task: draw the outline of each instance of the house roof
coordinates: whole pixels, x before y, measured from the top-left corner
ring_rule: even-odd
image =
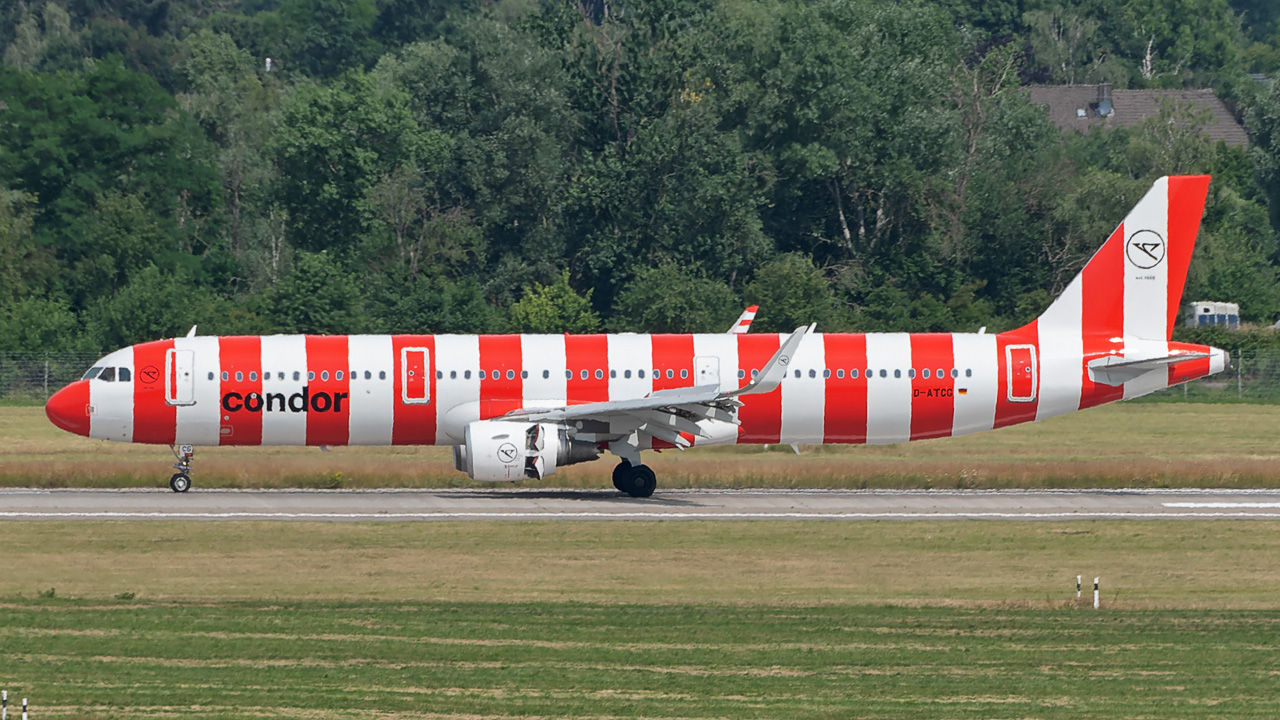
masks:
[[[1223,102],[1210,90],[1171,90],[1165,89],[1131,90],[1111,89],[1110,94],[1114,112],[1106,117],[1098,116],[1099,86],[1091,85],[1053,86],[1028,86],[1031,102],[1047,107],[1051,121],[1061,129],[1087,132],[1092,127],[1134,127],[1147,118],[1158,116],[1163,101],[1172,101],[1179,105],[1192,104],[1200,111],[1208,111],[1210,120],[1203,130],[1214,141],[1222,140],[1231,146],[1248,147],[1248,135]]]

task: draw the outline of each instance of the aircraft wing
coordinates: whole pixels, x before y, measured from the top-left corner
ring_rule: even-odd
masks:
[[[744,334],[748,332],[758,310],[758,305],[748,306],[726,333],[729,334]]]
[[[811,326],[798,328],[780,344],[779,349],[747,386],[726,392],[717,385],[697,386],[656,391],[643,398],[588,403],[550,408],[522,408],[507,414],[503,419],[538,422],[558,422],[584,420],[608,422],[611,435],[625,436],[635,432],[664,440],[682,448],[691,444],[681,433],[706,437],[706,430],[697,424],[702,420],[714,420],[738,424],[735,410],[743,404],[735,398],[743,395],[769,393],[776,389],[784,377],[791,360],[804,337],[815,328]]]

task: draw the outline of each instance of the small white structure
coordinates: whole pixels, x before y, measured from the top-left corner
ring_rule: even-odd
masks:
[[[1239,329],[1239,305],[1235,303],[1204,301],[1197,301],[1187,305],[1186,327],[1199,327],[1213,325],[1223,325],[1231,329]]]

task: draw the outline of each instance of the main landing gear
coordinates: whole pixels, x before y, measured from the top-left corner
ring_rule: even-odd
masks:
[[[656,475],[648,466],[642,464],[634,466],[626,460],[622,460],[612,473],[613,484],[620,491],[635,498],[650,497],[656,489]]]
[[[190,472],[194,453],[193,445],[182,445],[175,449],[171,446],[177,462],[172,466],[179,471],[170,478],[169,485],[172,491],[176,493],[185,493],[191,486]]]

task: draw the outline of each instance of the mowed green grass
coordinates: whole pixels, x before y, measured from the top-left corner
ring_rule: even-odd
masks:
[[[338,718],[968,718],[1275,718],[1280,711],[1276,669],[1280,664],[1280,613],[923,608],[439,603],[268,603],[179,605],[46,603],[23,602],[0,606],[0,637],[5,645],[0,684],[33,699],[36,717],[141,718],[333,717]]]
[[[1,523],[0,541],[0,687],[32,699],[36,717],[123,718],[973,718],[1274,717],[1280,714],[1280,522],[1104,522],[1061,523],[920,522],[916,523],[240,523]],[[1074,599],[1074,575],[1103,577],[1103,609]]]
[[[661,487],[865,487],[869,488],[990,487],[1280,487],[1280,406],[1152,403],[1124,403],[975,435],[888,446],[805,446],[797,457],[789,447],[707,448],[646,454],[645,461],[657,471]],[[436,487],[476,485],[453,468],[449,447],[334,448],[328,453],[315,448],[198,448],[194,476],[196,487]],[[50,425],[41,408],[0,408],[0,485],[46,487],[163,487],[172,471],[168,447],[106,443],[68,434]],[[598,461],[561,469],[540,485],[560,487],[608,487],[615,458],[606,455]]]

